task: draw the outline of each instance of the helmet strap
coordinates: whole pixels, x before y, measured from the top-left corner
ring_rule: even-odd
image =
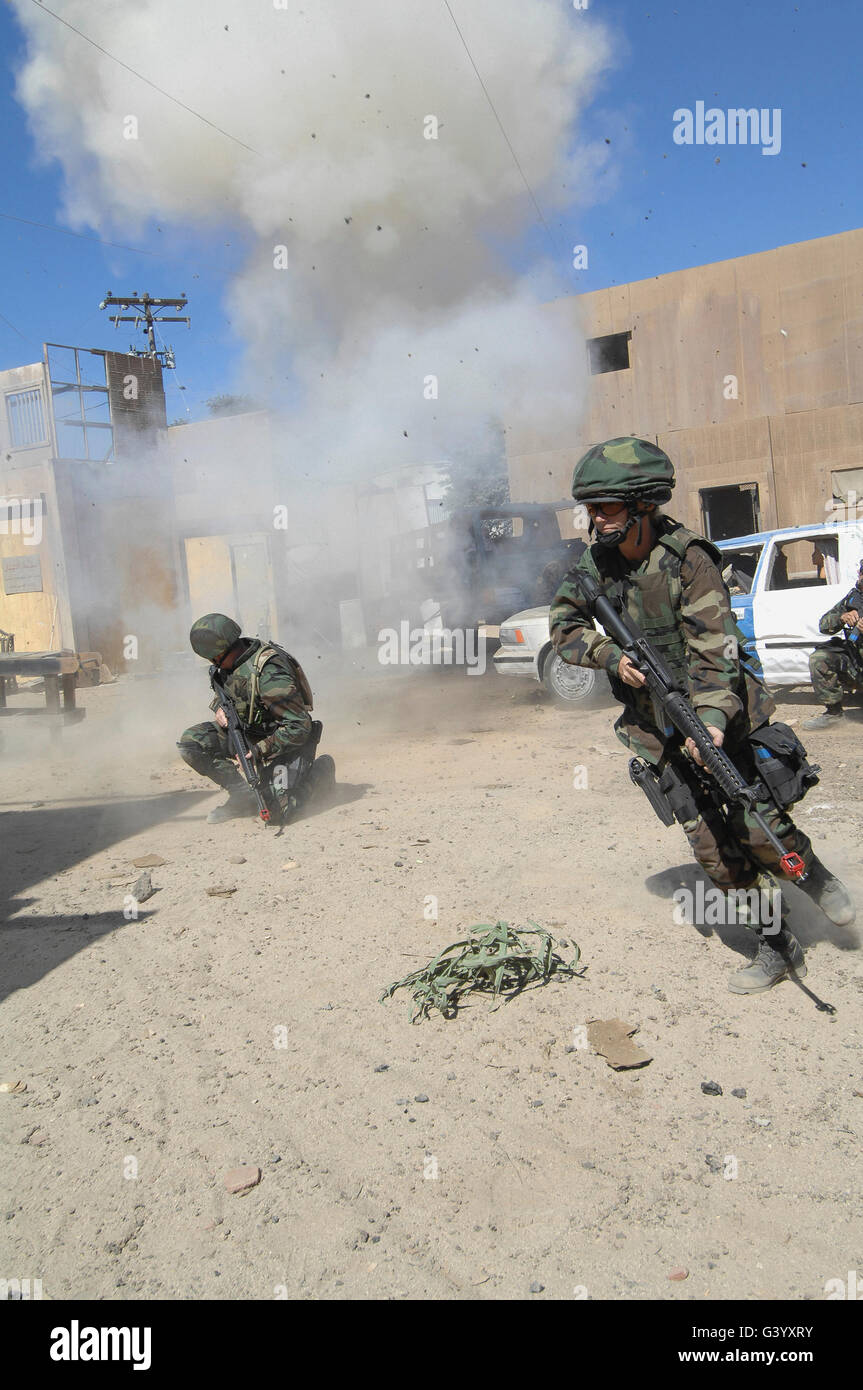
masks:
[[[604,547],[610,549],[619,547],[625,539],[629,532],[636,523],[637,517],[631,506],[627,505],[627,521],[624,527],[603,534],[597,533],[597,542]],[[642,521],[639,517],[639,528]],[[639,540],[641,534],[639,529]]]

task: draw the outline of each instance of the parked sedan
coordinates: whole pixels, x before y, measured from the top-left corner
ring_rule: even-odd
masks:
[[[566,663],[553,651],[549,634],[549,605],[521,611],[508,618],[499,628],[500,647],[493,657],[495,669],[501,675],[528,677],[543,684],[556,700],[568,704],[583,703],[595,695],[611,695],[606,673]]]

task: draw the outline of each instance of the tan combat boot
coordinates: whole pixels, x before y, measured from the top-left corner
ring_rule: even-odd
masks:
[[[807,973],[804,953],[800,944],[787,928],[783,927],[775,936],[758,933],[759,943],[757,954],[751,963],[736,972],[729,978],[728,987],[731,992],[738,994],[750,994],[764,992],[793,973],[796,978],[803,978]]]
[[[821,910],[832,923],[839,926],[847,925],[853,922],[856,914],[852,901],[844,885],[817,857],[813,856],[804,881],[797,881],[797,885]]]

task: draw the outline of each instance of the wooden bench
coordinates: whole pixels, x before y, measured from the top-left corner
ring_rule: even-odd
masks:
[[[79,721],[85,717],[86,711],[76,707],[76,689],[79,658],[74,652],[67,650],[56,652],[18,652],[0,653],[0,714],[40,714],[48,717],[51,723],[56,726]],[[14,677],[42,678],[44,682],[45,710],[7,707],[7,681],[11,683]]]

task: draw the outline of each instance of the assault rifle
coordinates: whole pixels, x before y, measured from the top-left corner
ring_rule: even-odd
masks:
[[[797,853],[788,851],[755,806],[758,801],[767,799],[765,789],[758,783],[749,785],[724,750],[715,746],[708,730],[688,698],[685,689],[623,608],[622,601],[613,601],[588,573],[578,571],[575,576],[584,602],[590,613],[642,674],[657,709],[664,717],[659,726],[671,724],[683,737],[691,739],[700,756],[705,769],[712,775],[727,802],[744,806],[752,819],[779,855],[782,868],[788,876],[799,881],[806,877],[804,861]]]
[[[863,644],[860,632],[853,628],[849,628],[843,625],[842,634],[847,642],[852,645],[853,654],[859,662],[863,662]],[[858,618],[863,617],[863,589],[858,586],[853,589],[847,597],[849,601],[844,611],[854,611],[858,612]]]
[[[265,781],[252,746],[247,739],[233,703],[222,684],[220,667],[212,665],[209,672],[210,680],[216,699],[226,718],[226,730],[230,746],[239,766],[239,770],[255,795],[261,819],[270,823],[272,816],[271,809],[264,793]]]

